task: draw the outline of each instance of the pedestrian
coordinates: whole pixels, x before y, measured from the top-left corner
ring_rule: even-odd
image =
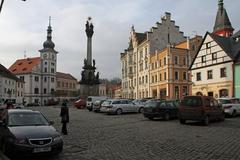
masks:
[[[67,106],[67,104],[68,103],[64,102],[63,101],[60,114],[61,118],[62,128],[62,133],[63,135],[67,135],[67,123],[69,123],[69,110]]]

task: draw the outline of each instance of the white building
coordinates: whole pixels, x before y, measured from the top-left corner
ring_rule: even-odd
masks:
[[[18,78],[2,65],[0,63],[0,103],[3,103],[7,101],[5,100],[10,100],[16,103],[23,103],[24,99],[24,82],[22,81]]]
[[[54,50],[55,45],[52,41],[52,31],[50,23],[49,24],[47,32],[47,39],[43,44],[43,49],[39,50],[40,54],[40,57],[38,57],[22,59],[17,60],[9,69],[9,70],[22,80],[25,82],[25,98],[26,104],[38,104],[43,105],[47,104],[48,100],[52,99],[56,90],[56,78],[57,58],[57,54],[58,52]]]

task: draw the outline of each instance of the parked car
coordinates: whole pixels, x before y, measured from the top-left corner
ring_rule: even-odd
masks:
[[[186,96],[181,102],[179,108],[179,119],[181,124],[185,123],[187,119],[188,120],[196,120],[204,122],[205,125],[208,125],[211,120],[224,120],[224,112],[217,100],[212,97],[204,96]]]
[[[38,103],[28,103],[27,106],[40,106],[40,104]]]
[[[93,103],[98,100],[105,100],[108,98],[105,96],[89,96],[87,99],[86,106],[89,111],[92,111],[93,107]]]
[[[38,111],[26,110],[12,109],[10,110],[6,110],[0,122],[0,143],[1,149],[3,153],[10,157],[15,156],[13,157],[26,156],[31,156],[44,154],[45,155],[53,155],[57,154],[61,152],[63,148],[63,140],[61,136],[52,125],[54,123],[49,121]]]
[[[229,116],[235,117],[236,115],[240,115],[240,105],[239,101],[240,102],[238,98],[219,98],[218,101],[222,104],[222,108],[223,108],[226,115],[231,115]]]
[[[49,106],[54,106],[59,104],[59,101],[55,99],[50,99],[48,100],[46,105]]]
[[[170,120],[172,118],[177,118],[178,116],[178,103],[175,101],[153,101],[145,104],[144,109],[143,115],[147,118],[151,120],[155,119],[153,118],[158,118],[160,117],[164,119],[165,120]]]
[[[123,113],[131,113],[129,112],[135,113],[133,112],[137,113],[140,113],[143,109],[143,107],[140,107],[136,105],[131,101],[127,99],[110,99],[112,100],[107,100],[102,103],[102,107],[101,107],[100,111],[103,112],[110,114],[115,114],[119,115]]]
[[[93,105],[93,111],[96,112],[100,112],[100,107],[101,109],[102,103],[106,100],[98,100],[94,102]]]
[[[86,100],[82,99],[80,99],[74,102],[74,106],[78,109],[81,109],[86,108]]]

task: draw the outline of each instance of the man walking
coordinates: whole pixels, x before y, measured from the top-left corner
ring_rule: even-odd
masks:
[[[62,104],[60,116],[61,116],[62,129],[62,133],[63,135],[67,135],[67,124],[69,121],[69,110],[67,106],[67,104],[68,103],[64,102]]]

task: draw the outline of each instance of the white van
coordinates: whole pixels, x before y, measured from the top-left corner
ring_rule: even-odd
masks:
[[[90,96],[87,98],[86,105],[87,109],[90,111],[92,111],[93,107],[93,103],[98,100],[105,100],[108,98],[105,96]]]

